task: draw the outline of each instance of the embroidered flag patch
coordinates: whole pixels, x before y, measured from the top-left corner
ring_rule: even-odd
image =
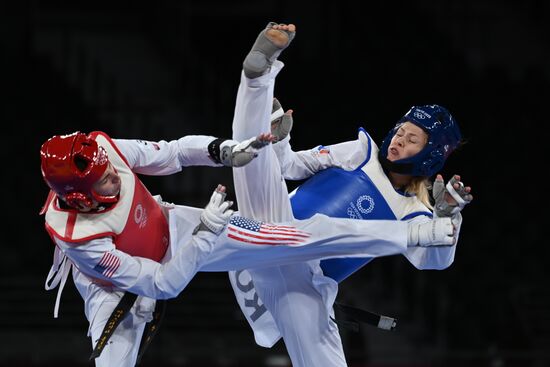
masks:
[[[321,145],[316,148],[316,149],[311,151],[311,154],[314,156],[326,154],[328,154],[330,153],[330,149],[329,148],[322,145]]]
[[[235,240],[252,244],[265,245],[299,245],[307,240],[312,234],[299,230],[294,226],[275,225],[254,220],[238,216],[232,216],[228,228],[228,237],[235,239]]]
[[[117,256],[108,252],[105,252],[102,257],[100,261],[93,269],[106,277],[110,278],[116,271],[120,265],[121,261]]]

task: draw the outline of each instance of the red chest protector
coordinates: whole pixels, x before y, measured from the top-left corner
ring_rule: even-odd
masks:
[[[133,256],[137,256],[159,261],[164,257],[169,244],[169,233],[168,224],[160,205],[131,170],[128,164],[111,139],[105,133],[97,132],[92,134],[98,144],[106,150],[110,161],[120,176],[122,182],[119,200],[116,204],[102,212],[84,213],[71,209],[59,209],[55,194],[51,193],[46,204],[45,226],[50,236],[76,244],[97,238],[109,236],[113,238],[114,243],[117,249]]]

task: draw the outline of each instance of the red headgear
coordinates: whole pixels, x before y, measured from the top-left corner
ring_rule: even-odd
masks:
[[[93,199],[99,202],[117,202],[118,196],[101,196],[93,190],[93,186],[101,177],[109,165],[109,161],[105,149],[99,146],[95,140],[80,132],[76,132],[68,135],[56,135],[46,141],[41,148],[41,169],[43,177],[50,188],[71,207],[78,209],[93,206]]]

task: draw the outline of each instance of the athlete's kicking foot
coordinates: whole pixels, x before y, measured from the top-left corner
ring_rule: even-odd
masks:
[[[251,50],[246,57],[243,63],[243,67],[246,77],[251,79],[256,78],[264,74],[278,57],[283,50],[287,47],[295,36],[296,28],[294,24],[278,24],[271,21],[267,26],[258,36]]]

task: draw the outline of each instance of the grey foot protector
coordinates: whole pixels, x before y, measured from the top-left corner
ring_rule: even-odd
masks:
[[[278,23],[270,22],[267,26],[258,36],[251,50],[246,57],[243,64],[244,74],[251,79],[256,78],[262,75],[267,70],[280,54],[290,43],[295,36],[295,32],[291,32],[284,30],[277,30],[286,33],[288,36],[288,41],[286,45],[282,47],[276,46],[266,35],[267,30],[271,28]]]

